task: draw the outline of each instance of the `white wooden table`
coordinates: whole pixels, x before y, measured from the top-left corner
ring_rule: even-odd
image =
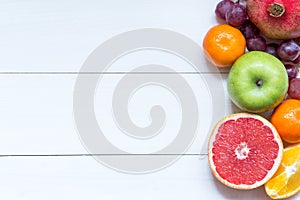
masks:
[[[153,50],[136,51],[117,60],[110,67],[107,73],[96,73],[92,71],[84,76],[102,76],[102,81],[98,86],[95,96],[95,111],[98,122],[106,136],[111,143],[129,153],[120,155],[113,152],[97,152],[101,156],[127,160],[131,153],[163,158],[172,156],[180,158],[172,164],[150,173],[134,174],[120,172],[97,162],[82,140],[77,130],[74,118],[73,97],[76,80],[81,74],[80,69],[90,54],[101,44],[114,36],[134,30],[148,28],[169,30],[183,35],[201,46],[203,37],[209,27],[217,23],[214,14],[214,8],[218,0],[211,1],[191,0],[165,0],[161,1],[135,0],[61,0],[44,1],[34,0],[0,0],[0,7],[0,171],[0,199],[73,199],[152,199],[190,199],[268,199],[262,187],[251,191],[239,191],[228,188],[217,182],[212,175],[207,162],[206,143],[216,106],[212,98],[214,91],[209,91],[204,80],[218,79],[223,85],[220,89],[225,101],[219,104],[224,105],[224,115],[239,111],[231,104],[226,91],[226,69],[220,73],[211,70],[200,72],[174,54]],[[157,86],[143,87],[130,98],[128,107],[130,119],[139,126],[150,125],[149,112],[153,105],[160,104],[164,108],[167,120],[160,134],[148,139],[132,138],[119,130],[112,115],[111,97],[119,80],[136,67],[147,64],[161,64],[169,67],[178,73],[159,72],[131,74],[142,79],[150,75],[160,76],[164,79],[178,75],[184,78],[192,89],[198,104],[199,122],[195,137],[188,149],[183,152],[172,152],[160,155],[152,154],[172,142],[180,125],[181,108],[173,94],[165,88]],[[200,65],[213,69],[200,52],[199,57]],[[184,92],[186,88],[179,85],[177,89]],[[129,85],[120,85],[122,92]]]

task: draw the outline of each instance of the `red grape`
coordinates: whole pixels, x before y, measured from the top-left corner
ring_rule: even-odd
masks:
[[[246,7],[247,3],[247,0],[238,0],[238,3],[245,7]]]
[[[243,6],[239,4],[232,4],[234,5],[230,6],[226,12],[225,18],[227,23],[232,26],[234,27],[238,27],[240,26],[246,21],[247,17],[246,8]]]
[[[280,59],[284,61],[291,62],[298,58],[298,57],[300,54],[300,46],[293,40],[287,40],[282,42],[277,49],[277,53]]]
[[[298,71],[298,70],[297,66],[290,64],[286,64],[285,66],[289,79],[290,80],[297,77]]]
[[[300,45],[300,37],[294,39],[297,44]]]
[[[266,49],[266,40],[261,36],[258,35],[248,39],[246,43],[247,45],[247,49],[250,51],[265,51]]]
[[[300,65],[300,54],[297,59],[296,57],[296,59],[292,61],[295,65],[296,64]]]
[[[216,16],[224,20],[225,20],[226,11],[227,11],[229,7],[231,7],[234,3],[230,0],[224,0],[220,1],[217,5],[215,9],[215,12]]]
[[[300,100],[300,78],[296,78],[292,79],[289,83],[289,85],[288,94],[291,98]]]
[[[246,21],[246,22],[239,27],[239,29],[242,33],[246,39],[253,37],[259,34],[260,30],[249,20]]]
[[[265,52],[266,50],[266,53],[268,53],[276,57],[278,57],[277,52],[278,44],[274,43],[269,43],[271,44],[267,44],[266,48]]]

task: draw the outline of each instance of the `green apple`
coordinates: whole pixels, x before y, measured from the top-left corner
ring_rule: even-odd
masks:
[[[228,93],[233,103],[242,110],[247,112],[258,113],[264,112],[272,109],[278,105],[285,98],[288,88],[288,76],[285,68],[282,62],[275,57],[267,53],[258,51],[251,51],[238,58],[230,70],[227,81]]]

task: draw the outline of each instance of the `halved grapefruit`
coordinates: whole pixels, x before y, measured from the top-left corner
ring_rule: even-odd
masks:
[[[281,138],[272,124],[264,118],[256,114],[240,113],[232,114],[224,118],[217,123],[211,134],[209,141],[208,157],[210,166],[213,174],[219,181],[229,187],[243,190],[256,188],[264,184],[274,175],[280,164],[283,153],[283,146]]]

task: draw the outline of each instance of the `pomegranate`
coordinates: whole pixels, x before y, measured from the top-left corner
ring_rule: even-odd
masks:
[[[290,39],[300,37],[300,0],[248,0],[247,5],[247,10],[249,18],[261,31],[265,36],[271,39]]]

